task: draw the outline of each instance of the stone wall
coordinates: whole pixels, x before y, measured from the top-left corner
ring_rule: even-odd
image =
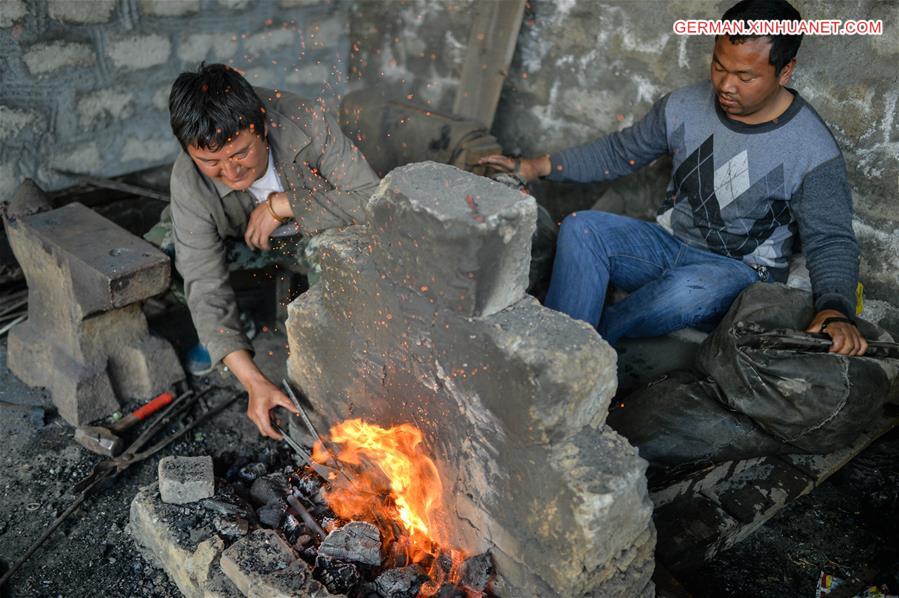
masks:
[[[492,131],[508,151],[531,155],[556,150],[628,126],[645,113],[653,102],[672,89],[708,77],[712,38],[675,36],[671,25],[678,18],[718,18],[733,1],[685,0],[666,2],[623,0],[530,0],[527,6],[516,50]],[[883,19],[883,36],[806,37],[801,48],[794,85],[829,123],[846,156],[856,209],[856,232],[862,244],[862,277],[870,296],[893,299],[899,288],[899,120],[896,116],[899,75],[894,63],[899,56],[899,4],[874,0],[857,0],[835,3],[824,0],[794,0],[804,18]],[[350,56],[350,74],[367,85],[379,85],[442,111],[450,111],[465,55],[473,7],[471,0],[414,0],[392,3],[369,0],[355,4],[351,21],[352,36],[360,50]],[[640,217],[652,217],[670,175],[670,161],[663,159],[642,172],[608,185],[580,186],[538,185],[533,193],[557,217],[576,208],[596,207]]]
[[[180,72],[193,69],[202,61],[226,63],[243,70],[252,84],[292,90],[307,97],[322,97],[332,109],[346,89],[346,57],[349,53],[348,3],[340,0],[1,0],[0,13],[0,199],[7,198],[23,178],[32,177],[46,190],[70,186],[73,180],[52,173],[54,168],[110,177],[172,162],[179,148],[170,131],[167,104],[171,84]]]

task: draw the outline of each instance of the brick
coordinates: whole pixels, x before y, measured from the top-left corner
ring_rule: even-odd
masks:
[[[116,67],[128,69],[141,69],[166,63],[171,53],[171,44],[168,38],[156,34],[138,35],[115,38],[108,43],[107,54]]]
[[[35,112],[16,109],[4,105],[0,105],[0,139],[10,140],[17,136],[24,129],[36,121],[38,125],[31,128],[33,129],[44,129],[44,124],[43,119],[39,120],[39,115]]]
[[[126,141],[119,158],[123,161],[140,160],[149,163],[159,163],[167,161],[172,161],[177,157],[180,147],[173,135],[168,135],[165,137],[152,137],[148,139],[142,139],[135,137],[129,137]]]
[[[81,96],[77,101],[76,110],[79,115],[79,120],[81,127],[88,129],[104,124],[109,120],[122,120],[131,116],[133,112],[133,94],[121,89],[109,88],[97,91]]]
[[[171,504],[185,504],[212,497],[215,491],[215,485],[212,460],[211,456],[185,457],[168,456],[161,459],[158,466],[159,490],[162,501]]]
[[[248,54],[261,55],[276,49],[292,45],[299,40],[299,35],[294,31],[279,28],[277,29],[270,29],[263,32],[252,35],[244,39],[244,49]]]
[[[199,0],[140,0],[139,6],[142,14],[150,16],[183,16],[188,14],[197,13],[199,10]]]
[[[181,36],[178,43],[177,54],[180,60],[190,63],[198,63],[205,60],[223,61],[234,56],[237,49],[237,38],[230,33],[195,33]]]
[[[27,8],[25,4],[22,0],[5,0],[0,3],[0,28],[4,28],[12,26],[18,20],[24,18],[27,13]]]
[[[65,67],[90,67],[96,65],[96,55],[93,47],[87,44],[74,42],[54,41],[35,44],[23,53],[23,59],[30,73],[34,75],[43,75]]]
[[[218,0],[218,4],[226,8],[236,10],[241,10],[248,7],[251,4],[252,0]]]
[[[336,19],[332,19],[311,24],[306,31],[306,48],[319,49],[334,46],[338,43],[340,36],[346,32],[343,23]]]
[[[62,21],[73,23],[95,24],[108,22],[115,10],[118,0],[92,0],[88,1],[70,0],[48,0],[48,11],[51,18]]]
[[[285,82],[291,85],[319,85],[334,80],[335,78],[330,67],[326,65],[321,65],[313,64],[293,71],[286,77]]]

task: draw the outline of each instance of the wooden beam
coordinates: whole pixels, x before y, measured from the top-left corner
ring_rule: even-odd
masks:
[[[456,96],[453,110],[454,114],[483,123],[487,129],[491,128],[501,92],[514,52],[524,12],[526,0],[483,0],[475,4],[475,12],[470,34],[466,58]]]

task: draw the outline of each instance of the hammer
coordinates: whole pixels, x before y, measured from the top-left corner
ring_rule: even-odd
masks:
[[[117,435],[135,424],[143,420],[173,401],[173,396],[171,392],[167,391],[162,393],[146,404],[116,422],[111,427],[93,426],[81,426],[76,429],[74,437],[76,441],[91,452],[110,457],[116,457],[124,450],[123,440]]]

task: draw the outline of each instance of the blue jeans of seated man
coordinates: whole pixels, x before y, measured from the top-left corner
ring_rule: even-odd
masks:
[[[716,324],[727,311],[735,298],[744,288],[760,280],[758,272],[739,260],[688,246],[655,223],[597,211],[571,213],[563,222],[559,234],[552,276],[545,302],[546,306],[592,324],[606,341],[614,345],[622,338],[659,336],[681,328]],[[609,283],[630,293],[626,298],[615,304],[604,306]]]

